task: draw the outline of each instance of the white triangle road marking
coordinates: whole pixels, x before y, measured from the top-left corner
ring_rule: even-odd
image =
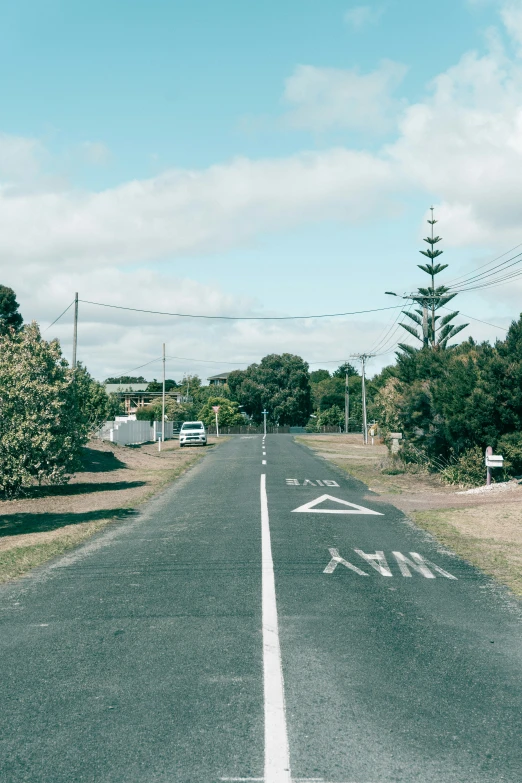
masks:
[[[368,508],[325,494],[293,510],[293,512],[306,513],[348,514],[384,515],[380,512],[374,511]],[[315,507],[327,500],[349,507],[340,509],[323,509]]]

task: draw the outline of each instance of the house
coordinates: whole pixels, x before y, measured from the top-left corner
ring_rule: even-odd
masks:
[[[230,372],[225,372],[220,374],[207,378],[209,385],[219,386],[224,385],[227,383]]]
[[[162,397],[162,392],[147,392],[148,383],[142,384],[132,383],[130,384],[105,384],[105,389],[108,394],[115,394],[124,402],[126,414],[131,414],[136,412],[140,408],[147,406],[157,399]],[[172,390],[166,393],[166,398],[173,399],[179,404],[185,400],[180,390]]]

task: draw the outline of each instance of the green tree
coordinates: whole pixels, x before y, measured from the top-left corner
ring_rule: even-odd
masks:
[[[253,418],[254,422],[260,424],[263,419],[262,411],[266,406],[269,421],[281,425],[305,425],[312,411],[311,394],[308,365],[301,357],[286,353],[281,355],[272,354],[264,357],[259,364],[253,364],[244,371],[235,371],[228,377],[228,383],[233,399],[242,404],[246,413]]]
[[[198,415],[198,419],[204,422],[207,427],[215,424],[215,412],[212,410],[212,406],[219,406],[218,417],[218,422],[220,427],[234,426],[244,424],[245,420],[243,416],[239,411],[238,407],[238,403],[232,401],[226,398],[215,396],[209,398],[200,410]]]
[[[343,426],[345,418],[344,411],[338,405],[333,405],[333,406],[321,412],[317,419],[318,426]]]
[[[23,327],[19,332],[11,331],[0,336],[0,493],[13,498],[35,483],[61,484],[65,482],[78,466],[81,448],[86,442],[88,433],[87,418],[79,409],[79,399],[74,382],[74,373],[68,368],[57,341],[47,342],[41,338],[38,326],[34,323]]]
[[[84,438],[98,429],[104,421],[112,420],[116,406],[117,395],[108,395],[103,384],[95,380],[81,363],[78,363],[74,375],[74,383],[72,390],[75,400],[75,405],[78,412],[79,421],[84,429]],[[118,409],[122,408],[118,400]]]
[[[142,376],[120,376],[118,377],[111,377],[107,378],[104,382],[106,384],[118,384],[123,386],[126,384],[132,384],[136,383],[139,384],[143,384],[147,383],[146,379]]]
[[[165,403],[165,415],[167,420],[174,421],[182,421],[196,419],[197,415],[194,409],[194,405],[190,403],[184,403],[178,404],[173,398],[166,398]],[[139,408],[136,413],[137,420],[143,420],[152,422],[157,421],[161,421],[162,415],[162,400],[160,398],[155,400],[152,404]]]
[[[147,391],[152,392],[162,392],[163,388],[162,381],[157,381],[155,378],[153,381],[149,382],[147,387]],[[165,379],[165,391],[168,392],[175,388],[178,388],[178,384],[175,380],[171,379]]]
[[[348,362],[345,362],[338,367],[333,373],[333,377],[340,378],[345,378],[346,374],[350,377],[356,376],[360,375],[353,365]]]
[[[442,317],[436,313],[445,306],[457,295],[444,285],[436,286],[435,277],[449,266],[435,261],[444,252],[435,246],[443,239],[434,235],[434,225],[438,222],[434,219],[432,206],[431,211],[431,218],[427,221],[431,226],[431,235],[423,240],[428,244],[428,249],[418,251],[428,258],[428,263],[417,266],[430,277],[430,285],[426,287],[418,287],[418,293],[412,296],[412,300],[420,307],[414,311],[403,311],[404,315],[420,328],[420,330],[406,322],[400,324],[405,330],[416,338],[424,349],[428,347],[442,349],[448,348],[448,342],[470,324],[456,325],[452,323],[460,311],[454,311]],[[402,343],[398,346],[406,353],[411,354],[416,349]]]
[[[15,292],[10,288],[0,284],[0,334],[6,334],[9,330],[13,329],[17,331],[22,327],[23,321],[21,314],[18,311],[19,305],[16,299]]]
[[[326,379],[330,378],[330,371],[323,369],[320,369],[310,372],[310,384],[318,383]]]

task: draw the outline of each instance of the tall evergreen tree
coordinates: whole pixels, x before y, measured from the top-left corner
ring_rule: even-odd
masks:
[[[15,292],[10,288],[0,284],[0,335],[7,334],[11,328],[17,331],[23,326],[23,319],[21,315],[18,311],[19,305],[16,299]]]
[[[434,226],[438,221],[434,220],[433,209],[431,206],[431,218],[427,221],[431,228],[431,235],[423,240],[428,244],[428,249],[418,251],[429,259],[428,263],[417,266],[431,278],[429,287],[419,287],[416,294],[412,296],[412,300],[420,307],[413,312],[403,311],[406,316],[419,326],[420,330],[407,323],[402,323],[401,326],[418,340],[424,348],[429,347],[433,349],[444,349],[448,347],[448,341],[469,325],[467,324],[457,325],[453,323],[454,318],[459,315],[459,311],[451,312],[443,316],[437,315],[437,311],[444,307],[455,297],[457,293],[450,293],[450,289],[444,285],[436,286],[435,277],[448,267],[448,264],[443,264],[435,261],[444,252],[435,246],[443,239],[434,235]],[[402,343],[398,345],[405,353],[412,354],[416,349],[411,346]]]

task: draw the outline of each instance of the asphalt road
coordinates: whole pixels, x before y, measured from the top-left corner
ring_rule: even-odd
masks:
[[[273,436],[264,445],[261,436],[232,438],[148,505],[144,513],[111,529],[65,557],[0,590],[0,782],[5,783],[153,783],[216,783],[229,780],[328,781],[335,783],[519,783],[522,779],[522,639],[519,606],[500,588],[413,527],[401,513],[285,435]]]

